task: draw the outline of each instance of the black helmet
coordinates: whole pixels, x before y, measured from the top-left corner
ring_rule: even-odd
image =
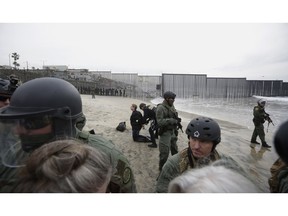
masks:
[[[288,164],[288,139],[287,135],[288,129],[288,121],[287,121],[281,125],[277,131],[274,137],[274,144],[276,151],[282,160],[287,164]]]
[[[170,98],[175,99],[176,95],[176,94],[170,91],[166,91],[163,96],[164,99],[166,99]]]
[[[70,83],[61,79],[44,77],[46,78],[36,78],[25,83],[18,87],[12,96],[9,105],[0,109],[0,119],[4,119],[3,123],[7,119],[11,119],[20,124],[27,129],[39,129],[51,124],[53,129],[49,136],[46,137],[39,135],[41,138],[34,139],[28,134],[24,136],[20,137],[23,150],[29,152],[49,141],[65,137],[74,137],[76,133],[76,123],[79,118],[83,117],[82,110],[82,104],[81,97],[77,89]]]
[[[57,113],[57,118],[63,118],[76,119],[82,115],[82,104],[81,97],[77,89],[73,85],[68,82],[61,79],[45,77],[46,78],[37,78],[29,81],[23,84],[16,90],[11,98],[10,105],[0,110],[0,118],[11,118],[20,116],[45,114],[46,113]]]
[[[145,107],[147,105],[144,103],[140,103],[139,108],[141,109]]]
[[[221,139],[221,131],[220,127],[218,123],[212,119],[207,117],[198,117],[192,120],[191,120],[186,129],[186,134],[190,137],[211,141],[215,144],[213,150],[217,144],[220,143]]]

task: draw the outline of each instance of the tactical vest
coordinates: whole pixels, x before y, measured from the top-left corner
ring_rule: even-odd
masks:
[[[279,191],[279,184],[278,175],[283,168],[287,166],[280,158],[276,160],[270,169],[271,175],[271,176],[268,181],[270,188],[270,192],[273,193],[278,193]]]
[[[193,155],[188,153],[189,148],[186,148],[180,152],[179,169],[179,170],[181,174],[188,169],[189,165],[190,167],[191,168],[195,168],[197,163],[196,160]],[[220,159],[221,158],[219,154],[215,149],[210,155],[210,160],[213,162]],[[190,160],[189,158],[190,156]]]

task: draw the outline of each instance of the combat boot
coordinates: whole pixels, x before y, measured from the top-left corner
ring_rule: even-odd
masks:
[[[260,143],[255,140],[256,141],[252,141],[251,139],[251,143],[259,145]]]
[[[262,145],[262,147],[269,148],[270,148],[272,147],[265,142],[263,142]]]
[[[152,144],[148,145],[148,147],[155,148],[157,148],[157,144],[155,143],[156,144]]]

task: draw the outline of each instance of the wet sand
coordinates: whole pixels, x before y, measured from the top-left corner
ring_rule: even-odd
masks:
[[[156,181],[158,174],[159,152],[159,148],[149,148],[146,143],[138,143],[133,141],[130,123],[130,118],[131,112],[130,107],[133,102],[138,105],[144,101],[135,99],[110,96],[96,96],[93,100],[91,95],[82,95],[83,111],[87,118],[87,122],[84,130],[94,129],[97,134],[101,134],[106,138],[113,141],[115,144],[129,160],[134,173],[138,193],[153,193],[155,189]],[[218,152],[229,155],[243,167],[263,192],[269,192],[268,179],[270,176],[270,168],[277,158],[275,151],[272,144],[273,137],[273,133],[266,133],[267,144],[272,145],[271,151],[258,145],[250,147],[250,139],[253,131],[236,124],[226,121],[221,121],[216,119],[220,125],[222,133],[222,141],[217,147]],[[188,140],[184,130],[191,119],[197,116],[196,115],[184,112],[179,112],[179,116],[182,118],[182,122],[184,133],[179,132],[178,143],[179,150],[186,148]],[[123,132],[116,131],[116,127],[120,121],[126,121],[127,130]],[[141,130],[140,134],[149,135],[148,129],[150,125],[146,125],[144,130]],[[206,116],[212,117],[208,112]]]

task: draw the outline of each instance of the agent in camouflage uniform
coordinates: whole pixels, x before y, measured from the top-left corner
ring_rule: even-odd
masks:
[[[288,193],[288,165],[287,167],[288,161],[288,139],[287,135],[288,127],[288,121],[287,121],[281,125],[277,131],[274,137],[274,144],[276,151],[280,157],[275,162],[270,169],[271,175],[271,176],[268,181],[270,188],[270,192],[275,193]]]
[[[211,163],[221,158],[219,154],[215,148],[220,143],[221,139],[221,133],[220,128],[217,122],[210,118],[204,117],[198,117],[192,120],[191,120],[186,129],[186,133],[189,139],[188,147],[168,159],[163,168],[158,179],[156,186],[156,192],[163,193],[168,192],[168,187],[171,180],[180,175],[185,171],[191,169],[198,168],[209,165]]]
[[[268,145],[265,140],[264,124],[266,120],[269,116],[265,111],[265,106],[266,102],[264,99],[260,99],[257,103],[257,107],[256,105],[253,109],[253,117],[254,115],[253,122],[255,127],[251,138],[251,143],[256,144],[260,144],[260,143],[256,141],[257,137],[258,135],[260,139],[263,147],[270,148],[272,147]]]
[[[168,91],[164,93],[163,98],[164,96],[164,101],[160,104],[157,107],[156,113],[156,117],[158,125],[158,134],[160,135],[159,144],[159,153],[160,151],[159,158],[160,158],[159,163],[159,171],[161,171],[163,166],[167,160],[169,156],[170,150],[172,155],[174,155],[178,153],[177,139],[178,134],[177,127],[177,121],[176,117],[178,117],[177,114],[176,110],[173,104],[176,96],[177,95],[172,92]]]
[[[12,145],[7,149],[1,149],[3,158],[0,168],[1,179],[0,186],[0,191],[9,192],[13,189],[13,187],[17,182],[17,171],[19,166],[23,166],[25,158],[34,150],[46,143],[56,140],[71,138],[79,139],[91,146],[101,150],[107,154],[111,160],[115,171],[106,192],[127,192],[129,193],[136,192],[136,188],[133,174],[128,161],[122,153],[118,150],[112,142],[107,140],[100,136],[80,131],[85,125],[85,117],[82,112],[82,103],[80,94],[74,86],[68,82],[61,79],[47,78],[38,78],[27,82],[22,85],[14,92],[9,105],[0,109],[0,119],[5,125],[6,119],[13,119],[15,123],[15,131],[19,137],[19,141]]]

